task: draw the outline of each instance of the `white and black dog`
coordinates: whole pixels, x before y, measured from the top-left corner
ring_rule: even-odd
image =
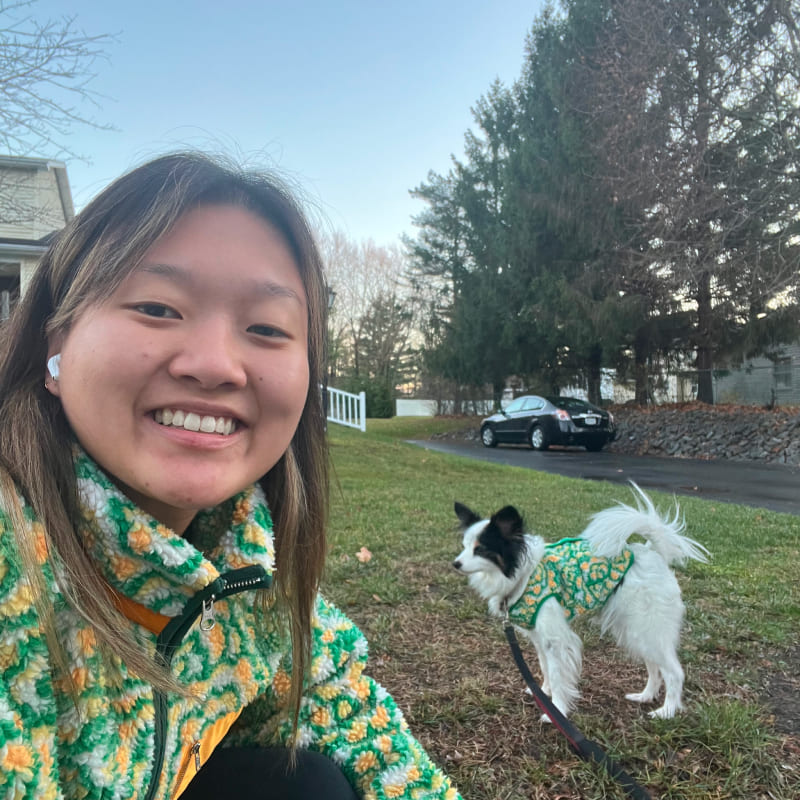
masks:
[[[707,562],[708,550],[682,534],[685,528],[677,506],[671,517],[658,512],[649,497],[634,484],[636,508],[622,503],[594,515],[580,537],[548,545],[541,537],[525,532],[522,518],[513,506],[506,506],[487,520],[458,502],[454,507],[463,529],[463,550],[453,563],[488,604],[490,612],[501,617],[507,612],[516,629],[528,638],[536,648],[543,677],[542,687],[563,714],[568,715],[579,695],[578,684],[582,666],[582,641],[568,624],[575,616],[595,611],[603,634],[609,632],[631,657],[646,664],[648,679],[643,692],[625,695],[629,701],[651,703],[665,684],[665,702],[650,715],[669,719],[682,708],[683,670],[676,654],[685,609],[678,583],[670,566],[684,564],[690,559]],[[648,543],[627,543],[636,533]]]

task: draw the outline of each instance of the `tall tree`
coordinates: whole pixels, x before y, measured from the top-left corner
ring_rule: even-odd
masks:
[[[635,267],[646,257],[649,245],[637,226],[644,210],[629,209],[624,214],[615,187],[602,179],[602,163],[595,147],[598,132],[595,121],[579,102],[586,96],[585,54],[597,48],[605,38],[613,0],[573,0],[560,17],[548,10],[537,20],[528,38],[526,59],[517,88],[520,112],[520,145],[511,155],[509,170],[512,198],[509,209],[517,243],[515,257],[525,262],[530,302],[527,316],[536,322],[523,336],[541,345],[529,369],[555,391],[559,385],[578,380],[585,385],[590,399],[599,402],[602,367],[612,367],[629,373],[629,361],[637,366],[633,369],[639,400],[648,398],[648,367],[667,340],[659,331],[674,328],[675,304],[663,283]]]
[[[519,108],[520,145],[511,154],[509,169],[509,222],[513,233],[518,291],[526,300],[518,334],[520,358],[519,370],[554,393],[564,384],[574,382],[584,362],[583,356],[600,355],[600,347],[583,353],[581,329],[592,318],[586,317],[576,326],[576,303],[593,279],[578,287],[579,275],[589,276],[588,260],[598,251],[598,237],[593,231],[603,202],[590,202],[591,185],[582,180],[586,148],[582,146],[583,133],[577,120],[571,117],[565,99],[577,29],[546,11],[536,22],[528,37],[522,74],[516,86]]]
[[[515,109],[512,94],[497,81],[472,109],[477,128],[465,135],[465,160],[454,160],[454,167],[446,177],[430,173],[427,183],[416,188],[411,195],[427,201],[430,208],[413,219],[421,233],[416,240],[407,241],[417,281],[423,279],[434,280],[440,288],[437,327],[439,333],[438,348],[428,356],[428,366],[458,384],[474,387],[490,384],[498,404],[515,355],[508,333],[507,319],[516,317],[519,304],[515,295],[508,291],[511,266],[508,251],[508,230],[504,215],[505,193],[505,164],[514,142]]]
[[[798,322],[798,204],[798,63],[797,4],[767,0],[562,0],[562,15],[546,9],[531,29],[522,75],[511,93],[496,83],[474,109],[476,129],[467,133],[464,159],[446,176],[433,175],[413,193],[429,206],[416,220],[421,234],[410,245],[418,274],[440,280],[442,304],[430,329],[436,346],[428,361],[457,380],[495,385],[495,395],[511,372],[555,390],[579,377],[597,400],[602,367],[614,367],[635,377],[638,400],[647,401],[659,370],[695,355],[700,379],[699,398],[711,401],[713,359],[741,356],[794,333]]]
[[[668,286],[672,294],[695,308],[690,343],[696,353],[700,400],[713,403],[712,369],[716,360],[762,346],[781,326],[784,339],[796,331],[799,252],[797,243],[800,184],[798,177],[800,58],[797,29],[798,5],[775,0],[665,0],[657,5],[645,0],[615,0],[598,45],[585,53],[582,85],[586,88],[582,108],[598,130],[592,150],[603,164],[601,178],[613,189],[623,210],[647,210],[634,221],[648,247],[640,266]]]
[[[393,393],[398,385],[413,381],[413,356],[414,316],[412,308],[407,299],[402,298],[397,292],[385,291],[374,298],[363,319],[363,342],[360,362],[361,374],[372,380],[380,383]]]
[[[417,238],[404,237],[403,242],[411,263],[409,277],[412,286],[430,308],[432,319],[437,320],[436,328],[452,304],[465,275],[471,267],[472,260],[467,243],[467,222],[458,198],[456,173],[452,170],[443,177],[432,171],[427,175],[427,183],[421,184],[410,192],[411,196],[427,203],[428,207],[412,219],[419,231]]]

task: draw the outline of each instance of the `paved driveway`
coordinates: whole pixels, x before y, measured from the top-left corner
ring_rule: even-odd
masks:
[[[623,455],[604,452],[590,453],[582,449],[552,449],[543,453],[518,446],[505,446],[489,449],[476,442],[432,440],[412,442],[427,449],[491,462],[537,470],[576,478],[624,483],[631,479],[644,488],[764,508],[775,511],[800,515],[800,468],[740,461],[678,459]]]

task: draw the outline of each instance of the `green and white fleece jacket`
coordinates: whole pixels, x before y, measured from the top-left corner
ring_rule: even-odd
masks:
[[[263,494],[257,486],[194,520],[192,545],[135,506],[84,453],[75,456],[80,495],[87,524],[81,534],[99,569],[116,594],[138,637],[167,657],[175,677],[198,692],[196,697],[165,696],[98,651],[93,630],[63,600],[47,562],[43,536],[37,535],[37,554],[45,574],[79,698],[78,708],[55,675],[7,518],[0,519],[0,798],[51,800],[164,800],[178,796],[209,754],[209,740],[219,740],[232,725],[224,743],[263,745],[287,744],[293,731],[286,705],[291,673],[286,636],[271,611],[257,609],[255,590],[269,587],[274,569],[272,525]],[[347,617],[320,597],[313,622],[312,660],[301,712],[297,743],[332,757],[364,800],[455,800],[460,796],[408,731],[400,711],[384,689],[362,673],[368,652],[364,637]],[[38,524],[27,506],[26,515],[35,533]]]

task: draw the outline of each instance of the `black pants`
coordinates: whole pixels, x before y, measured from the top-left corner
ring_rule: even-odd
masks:
[[[295,768],[289,767],[289,751],[283,748],[228,748],[218,747],[191,782],[179,800],[221,800],[226,797],[242,800],[357,800],[357,796],[343,774],[333,761],[315,752],[297,749]]]

